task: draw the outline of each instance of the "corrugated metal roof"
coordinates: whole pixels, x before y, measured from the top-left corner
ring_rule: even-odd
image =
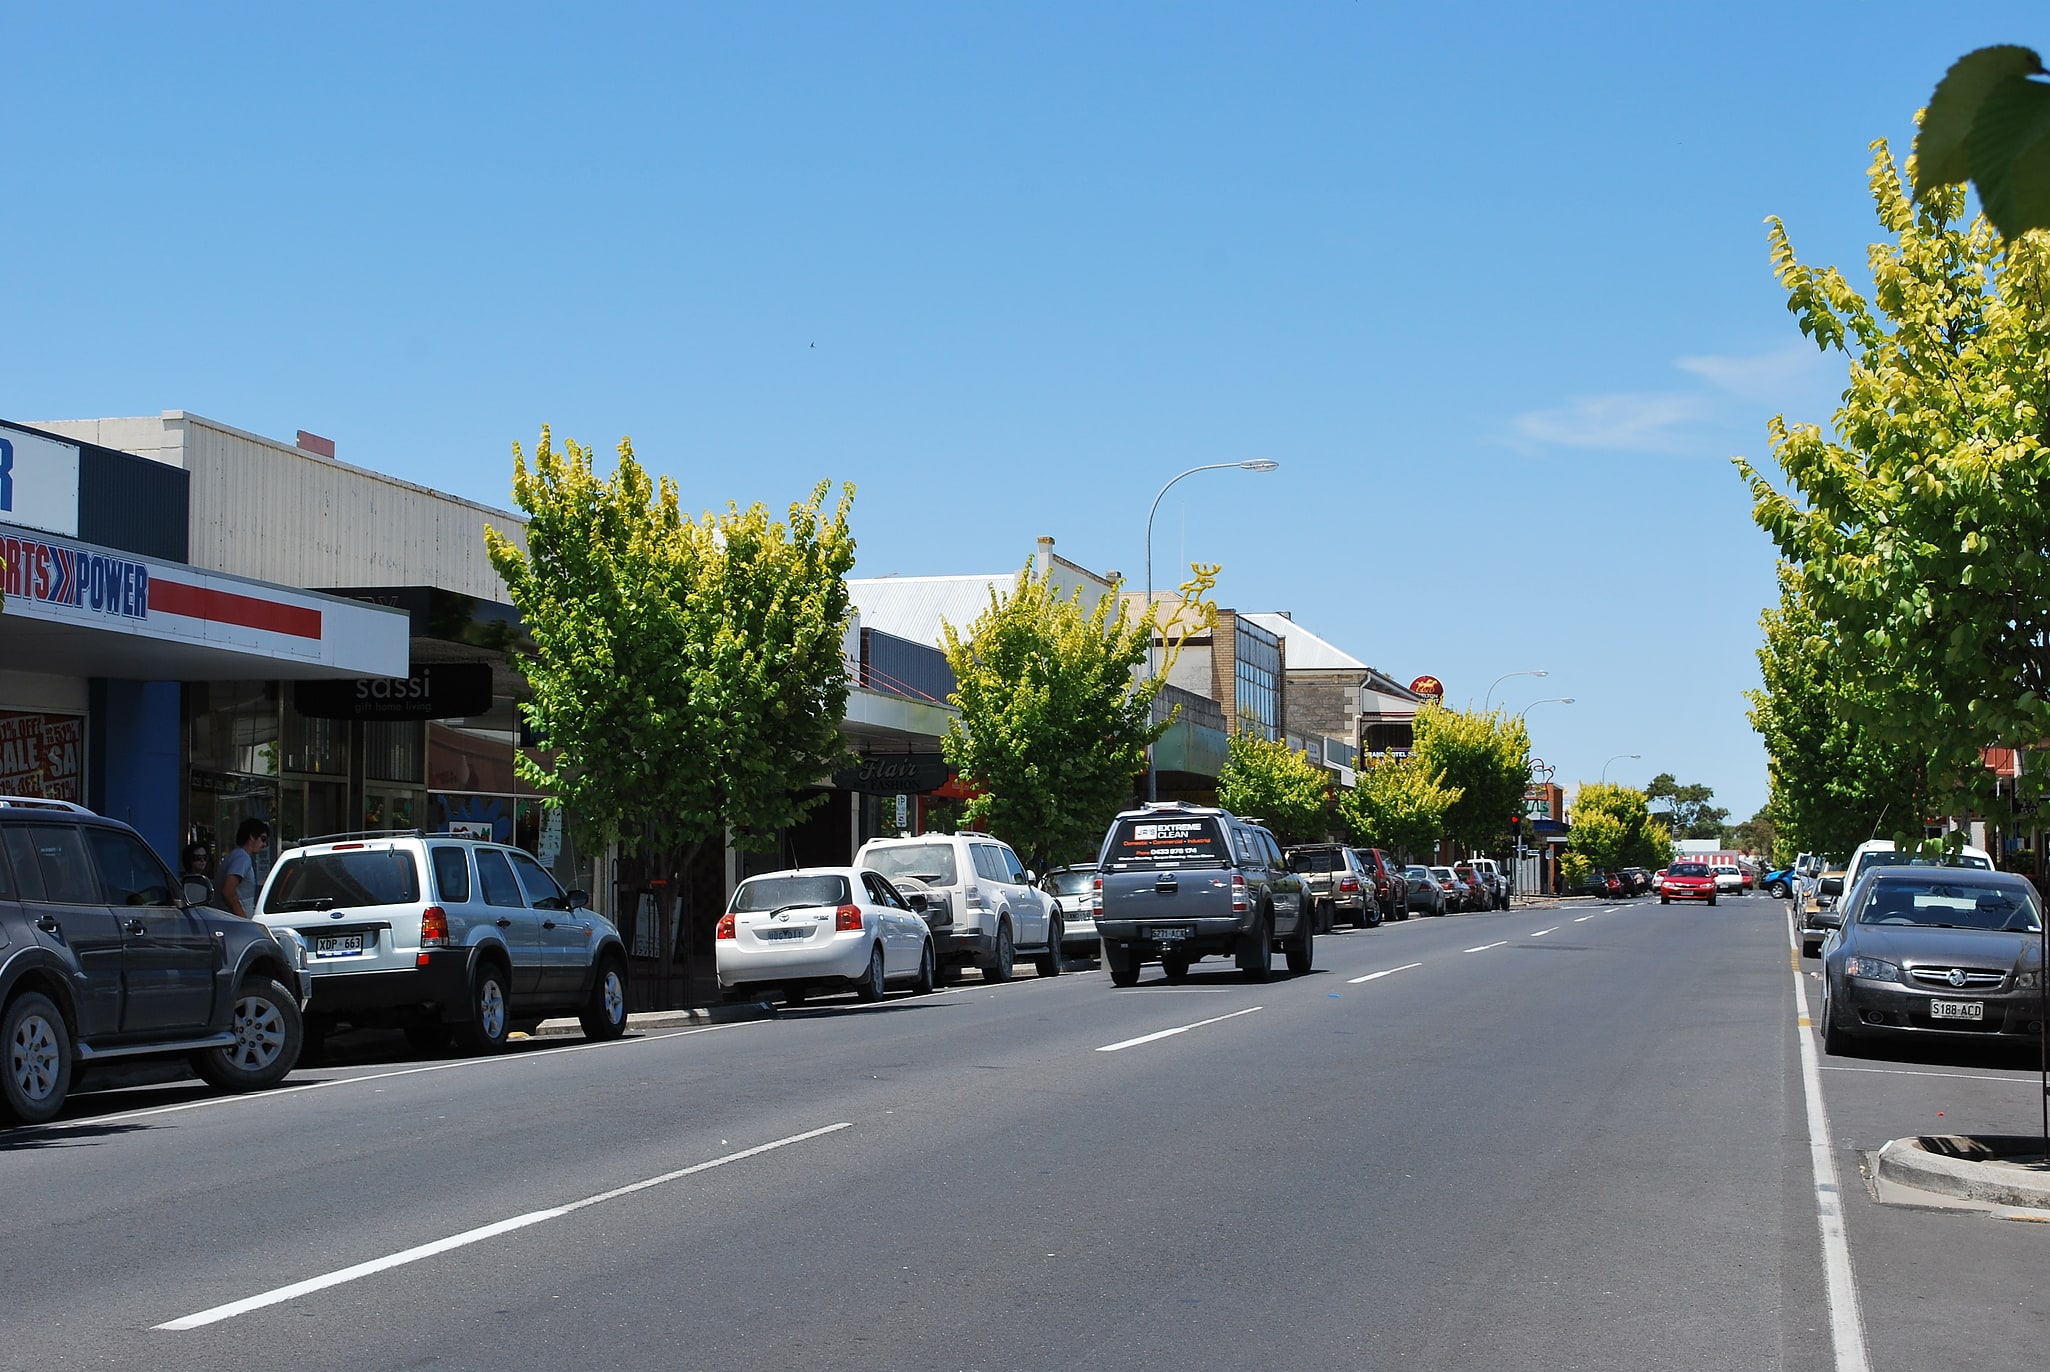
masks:
[[[1367,665],[1282,614],[1266,612],[1247,612],[1240,615],[1281,637],[1287,642],[1287,666],[1292,669],[1349,669],[1363,671],[1371,670]]]
[[[850,598],[864,625],[918,643],[938,646],[942,643],[941,624],[943,619],[963,635],[989,605],[992,594],[1006,596],[1016,583],[1016,572],[1003,574],[919,577],[852,578],[847,581]]]

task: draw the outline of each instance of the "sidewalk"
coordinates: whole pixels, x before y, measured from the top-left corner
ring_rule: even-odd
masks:
[[[1915,1136],[1890,1140],[1876,1155],[1877,1176],[1898,1185],[1980,1204],[2050,1210],[2050,1162],[2043,1157],[2041,1136],[1951,1136]]]
[[[743,1022],[775,1018],[776,1007],[765,1000],[683,1009],[634,1013],[628,1016],[627,1032],[722,1023]],[[527,1037],[534,1038],[584,1037],[579,1020],[571,1017],[545,1020]]]

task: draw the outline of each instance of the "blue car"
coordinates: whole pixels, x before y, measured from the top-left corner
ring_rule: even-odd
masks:
[[[1762,885],[1774,897],[1784,899],[1789,898],[1794,891],[1797,873],[1793,867],[1787,867],[1765,874]]]

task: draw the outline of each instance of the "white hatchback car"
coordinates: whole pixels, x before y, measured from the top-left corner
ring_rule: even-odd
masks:
[[[1035,874],[1025,869],[1010,846],[981,832],[870,839],[856,853],[856,866],[882,874],[907,895],[922,894],[929,900],[925,912],[943,975],[964,964],[981,968],[987,981],[1008,981],[1012,976],[1015,955],[1032,955],[1039,976],[1056,976],[1060,971],[1059,945],[1064,935],[1053,897],[1034,886]]]
[[[757,875],[739,883],[716,925],[715,964],[720,991],[728,999],[747,998],[762,986],[780,986],[788,1002],[799,1003],[812,991],[854,989],[863,1000],[881,1001],[889,981],[910,980],[917,992],[930,992],[937,982],[937,962],[930,933],[909,899],[878,873],[854,868],[812,868]]]
[[[1741,893],[1744,885],[1742,870],[1736,864],[1713,864],[1711,869],[1718,894],[1733,893]]]

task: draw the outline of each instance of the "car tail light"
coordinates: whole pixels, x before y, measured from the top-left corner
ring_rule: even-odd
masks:
[[[1243,874],[1234,873],[1232,880],[1232,909],[1235,914],[1246,912],[1249,908],[1247,885]]]
[[[1092,911],[1100,913],[1103,908],[1103,878],[1099,875],[1092,879],[1089,905]]]
[[[835,931],[860,931],[864,926],[862,910],[858,905],[844,904],[836,907]]]
[[[722,915],[716,924],[715,938],[721,940],[735,939],[737,935],[735,914],[729,912]]]
[[[1356,878],[1349,876],[1341,879],[1338,889],[1342,892],[1349,893],[1357,893],[1360,888]]]
[[[429,906],[422,913],[420,943],[422,947],[444,947],[449,945],[450,940],[446,913],[440,906]]]

